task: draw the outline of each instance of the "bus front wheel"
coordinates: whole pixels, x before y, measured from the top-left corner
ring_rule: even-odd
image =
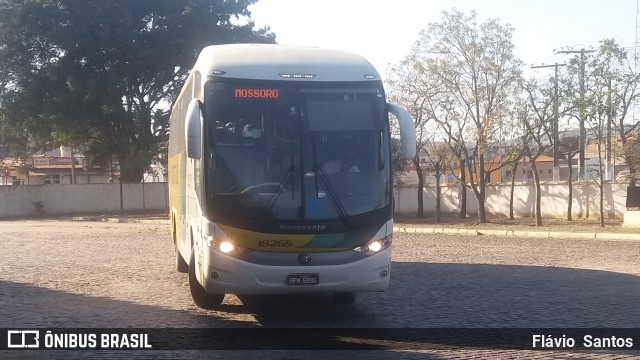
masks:
[[[195,255],[192,251],[192,253],[189,264],[189,285],[191,294],[195,304],[199,307],[204,309],[211,310],[218,308],[221,304],[224,298],[224,294],[211,294],[205,291],[204,287],[199,283],[196,277],[196,268]]]

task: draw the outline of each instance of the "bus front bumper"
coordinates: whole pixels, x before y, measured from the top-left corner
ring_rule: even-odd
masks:
[[[392,248],[390,247],[381,252],[347,264],[324,266],[287,266],[259,265],[237,259],[220,253],[216,251],[209,251],[204,258],[204,279],[203,284],[206,291],[213,294],[226,294],[249,295],[315,293],[328,292],[361,292],[382,291],[388,288],[390,275],[391,254]],[[290,275],[296,277],[300,275],[315,278],[317,273],[318,283],[313,285],[301,284],[290,280]]]

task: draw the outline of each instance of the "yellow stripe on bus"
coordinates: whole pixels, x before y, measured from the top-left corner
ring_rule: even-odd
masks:
[[[317,234],[276,234],[256,232],[223,225],[219,225],[219,228],[237,245],[244,248],[266,251],[288,252],[309,251],[334,251],[345,250],[341,248],[309,248],[305,247]]]

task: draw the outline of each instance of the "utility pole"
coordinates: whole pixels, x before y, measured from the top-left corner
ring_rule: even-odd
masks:
[[[552,65],[548,65],[532,66],[531,69],[540,68],[548,68],[552,67],[555,69],[554,82],[554,119],[552,124],[553,146],[553,180],[558,182],[560,178],[559,163],[559,104],[558,75],[558,68],[567,64],[560,64],[556,63]],[[571,159],[569,159],[569,166],[571,166]]]
[[[556,51],[556,53],[563,53],[567,54],[578,53],[580,54],[580,76],[579,80],[580,86],[580,94],[579,119],[579,169],[578,180],[585,180],[585,160],[586,138],[585,118],[583,112],[583,105],[585,89],[585,54],[595,52],[595,50],[590,50],[582,49],[580,50],[566,50]]]

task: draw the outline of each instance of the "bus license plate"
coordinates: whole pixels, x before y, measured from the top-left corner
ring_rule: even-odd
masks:
[[[301,273],[299,274],[291,274],[287,275],[287,285],[315,285],[319,284],[319,274],[315,273]]]

